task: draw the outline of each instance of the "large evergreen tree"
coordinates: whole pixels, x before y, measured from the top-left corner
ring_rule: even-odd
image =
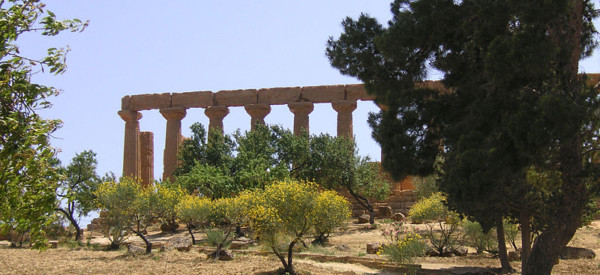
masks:
[[[48,49],[46,57],[38,60],[25,57],[19,52],[18,39],[23,34],[38,32],[45,36],[54,36],[64,30],[81,31],[87,24],[77,20],[68,20],[58,21],[53,13],[45,9],[45,5],[37,0],[9,0],[0,2],[0,227],[21,232],[30,232],[34,243],[40,246],[44,241],[43,226],[50,222],[50,215],[54,210],[56,201],[55,194],[57,179],[56,169],[52,165],[53,150],[49,144],[49,136],[60,125],[59,121],[42,119],[35,111],[49,107],[48,97],[57,94],[57,89],[30,82],[32,73],[39,70],[57,74],[64,72],[66,68],[64,61],[66,50],[53,48]]]
[[[368,92],[377,96],[377,103],[387,106],[379,113],[370,117],[374,137],[382,145],[384,167],[398,178],[408,175],[426,175],[434,172],[434,166],[438,162],[441,172],[441,189],[449,194],[448,201],[453,207],[489,225],[497,224],[503,216],[513,213],[519,218],[522,228],[529,230],[532,217],[538,217],[540,233],[529,252],[528,238],[523,239],[522,274],[549,274],[559,255],[581,224],[583,215],[597,183],[597,167],[591,159],[596,151],[598,107],[598,95],[578,72],[578,60],[590,56],[597,43],[592,21],[598,14],[590,0],[535,1],[453,0],[395,0],[391,6],[393,17],[386,28],[370,17],[363,14],[357,21],[349,18],[343,21],[344,31],[338,39],[331,38],[328,43],[327,54],[333,66],[345,74],[357,77],[364,82]],[[443,89],[422,80],[435,69],[443,74]],[[529,176],[532,170],[557,177],[546,177],[544,184],[533,184]],[[507,261],[502,261],[505,271],[510,268]]]

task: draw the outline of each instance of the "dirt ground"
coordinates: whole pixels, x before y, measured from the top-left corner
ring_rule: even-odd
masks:
[[[282,265],[274,255],[262,256],[258,255],[237,253],[233,261],[218,261],[208,260],[205,254],[196,249],[189,252],[168,251],[162,252],[155,251],[150,255],[133,256],[128,254],[125,249],[118,251],[108,251],[83,247],[74,248],[62,243],[58,249],[50,249],[40,252],[26,248],[8,248],[8,243],[0,241],[0,274],[264,274],[275,274]],[[385,260],[385,256],[365,255],[366,243],[385,241],[379,229],[371,229],[366,225],[351,224],[331,237],[329,247],[311,247],[301,253],[342,256],[352,258],[369,259],[380,262]],[[477,272],[492,272],[500,267],[499,260],[490,254],[478,255],[471,253],[465,257],[424,257],[416,259],[415,263],[423,266],[419,274],[477,274]],[[398,274],[390,270],[360,264],[352,261],[340,262],[335,261],[321,262],[295,257],[296,269],[308,274]],[[600,258],[588,260],[560,260],[553,270],[553,274],[600,274]],[[594,221],[591,225],[580,229],[571,242],[570,246],[583,247],[591,249],[600,256],[600,221]],[[150,239],[155,242],[164,242],[175,235],[150,232]],[[105,244],[107,240],[93,233],[92,243]],[[520,262],[511,262],[513,268],[518,271],[514,274],[519,274]],[[183,229],[174,236],[189,236]],[[130,242],[137,243],[142,241],[132,238]],[[199,233],[196,238],[204,238],[203,234]],[[248,249],[259,251],[259,246]]]

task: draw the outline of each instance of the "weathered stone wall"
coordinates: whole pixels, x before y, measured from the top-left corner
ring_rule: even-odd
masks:
[[[413,193],[414,185],[413,187],[410,177],[398,182],[393,182],[391,189],[391,193],[387,199],[382,201],[373,199],[369,199],[376,211],[381,207],[387,206],[391,207],[393,213],[401,213],[407,217],[410,208],[417,200],[417,196]],[[352,213],[354,217],[359,217],[364,214],[368,214],[368,211],[357,202],[355,200],[348,192],[338,191],[349,200],[352,205]]]

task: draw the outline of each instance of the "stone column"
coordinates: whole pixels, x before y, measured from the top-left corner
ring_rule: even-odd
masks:
[[[154,147],[153,140],[153,132],[140,132],[140,137],[139,135],[140,143],[141,167],[140,178],[143,186],[146,187],[153,185],[154,176],[153,165],[154,161],[153,154]]]
[[[309,114],[313,111],[314,107],[313,102],[293,102],[288,104],[288,107],[293,114],[294,112],[294,134],[298,135],[302,133],[302,128],[309,134]]]
[[[167,121],[166,128],[165,148],[163,158],[163,180],[169,179],[172,180],[172,175],[178,163],[177,156],[179,146],[182,140],[181,133],[181,121],[186,115],[186,109],[179,107],[168,108],[160,109],[160,112]]]
[[[124,152],[123,165],[123,176],[126,176],[135,178],[139,177],[140,167],[139,133],[139,118],[141,120],[142,114],[136,111],[128,110],[122,110],[117,113],[125,122]]]
[[[334,110],[338,113],[337,118],[337,136],[342,137],[353,138],[353,122],[352,113],[357,107],[357,101],[344,101],[336,101],[331,103]]]
[[[210,106],[205,109],[205,113],[208,118],[209,118],[209,130],[214,129],[219,131],[223,134],[223,120],[225,116],[229,114],[229,110],[228,107],[224,106]]]
[[[247,112],[251,117],[251,128],[253,131],[257,123],[262,124],[260,125],[265,125],[265,123],[264,118],[270,113],[271,109],[270,105],[266,104],[249,104],[244,106],[244,107]]]

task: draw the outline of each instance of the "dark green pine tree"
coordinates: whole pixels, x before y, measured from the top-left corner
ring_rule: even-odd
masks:
[[[532,247],[528,237],[523,239],[522,274],[550,274],[556,260],[582,222],[587,204],[596,190],[598,166],[591,159],[598,149],[594,142],[597,138],[599,102],[597,91],[586,85],[585,77],[578,75],[578,60],[590,56],[597,43],[592,20],[599,15],[591,1],[581,0],[548,1],[442,0],[398,0],[391,3],[392,18],[386,28],[367,15],[361,15],[357,21],[347,17],[343,22],[344,31],[338,39],[329,38],[327,53],[332,65],[345,74],[357,77],[364,82],[367,91],[377,97],[377,103],[387,107],[370,117],[374,138],[382,145],[384,168],[398,179],[407,175],[429,175],[439,166],[441,189],[447,193],[449,204],[456,209],[479,220],[487,227],[499,225],[504,216],[513,215],[519,218],[523,231],[538,230],[539,234]],[[443,90],[432,83],[419,84],[435,69],[443,74]],[[544,176],[542,181],[531,181],[532,170]],[[508,263],[500,252],[503,271],[510,270]]]

